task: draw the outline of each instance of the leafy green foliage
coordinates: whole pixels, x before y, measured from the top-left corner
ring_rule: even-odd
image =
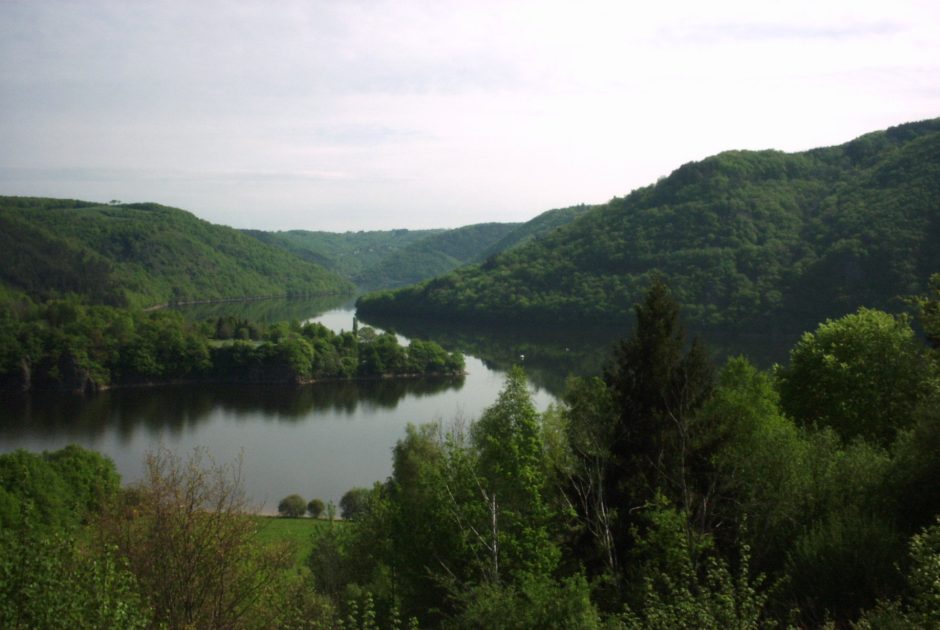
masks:
[[[323,513],[325,509],[325,505],[321,499],[315,498],[309,501],[306,507],[306,511],[312,518],[316,519],[320,518]]]
[[[864,305],[886,309],[897,295],[922,292],[928,275],[940,267],[940,219],[934,201],[940,193],[940,119],[899,126],[840,146],[794,154],[732,151],[682,166],[662,181],[591,209],[564,227],[486,261],[393,293],[384,292],[362,297],[358,302],[363,317],[384,312],[479,321],[610,323],[626,321],[633,305],[658,275],[666,278],[691,325],[725,330],[796,331]]]
[[[514,369],[498,399],[473,426],[470,439],[460,427],[444,435],[438,426],[409,427],[405,438],[395,446],[393,477],[368,493],[368,511],[348,527],[322,534],[310,559],[316,582],[332,594],[360,587],[374,594],[379,611],[397,607],[405,617],[414,615],[424,623],[472,626],[510,612],[509,608],[530,598],[547,610],[518,610],[505,627],[524,627],[523,619],[546,619],[550,609],[564,619],[593,619],[593,609],[586,596],[585,581],[558,581],[553,573],[560,555],[553,538],[554,518],[547,496],[544,455],[539,418],[531,403],[524,374]]]
[[[940,273],[935,273],[930,278],[927,295],[912,298],[917,311],[918,319],[930,344],[935,349],[940,349]]]
[[[906,319],[875,310],[861,309],[857,313],[819,325],[814,333],[806,333],[791,351],[789,366],[778,371],[782,408],[800,423],[832,427],[847,441],[859,435],[885,445],[892,441],[897,430],[905,426],[902,421],[912,417],[912,411],[935,387],[936,374]]]
[[[346,492],[340,500],[339,504],[342,518],[349,520],[359,520],[365,517],[370,509],[370,505],[372,492],[367,488],[353,488]]]
[[[165,303],[256,296],[293,296],[351,292],[351,285],[334,274],[275,247],[264,244],[236,230],[199,220],[188,212],[155,204],[100,205],[81,201],[19,197],[0,197],[0,282],[43,300],[71,293],[82,295],[95,303],[146,306]]]
[[[940,519],[938,521],[913,537],[910,542],[909,552],[912,563],[908,578],[911,589],[911,608],[916,624],[925,626],[940,624]]]
[[[519,582],[507,584],[485,583],[458,595],[462,612],[443,622],[442,627],[458,629],[488,628],[499,629],[553,629],[562,630],[572,628],[587,630],[602,627],[600,616],[590,600],[590,588],[583,576],[574,576],[557,581],[542,575],[524,575]]]
[[[150,628],[152,613],[140,591],[136,580],[121,560],[110,549],[99,555],[80,547],[74,539],[63,534],[38,535],[34,532],[0,529],[0,626],[7,628],[34,628],[70,630],[76,628],[125,628],[129,630]]]
[[[358,336],[350,332],[337,334],[317,323],[265,326],[235,318],[219,318],[200,324],[189,321],[176,311],[163,310],[151,312],[87,305],[73,298],[37,305],[18,303],[0,319],[0,387],[11,389],[55,389],[84,392],[111,385],[206,379],[251,382],[301,382],[326,378],[437,375],[454,375],[463,372],[464,358],[456,353],[449,353],[434,342],[417,340],[403,348],[394,335],[363,328]]]
[[[662,492],[693,518],[707,520],[707,484],[698,484],[710,466],[703,453],[711,446],[702,434],[704,428],[697,420],[697,412],[711,394],[713,376],[702,347],[696,340],[687,351],[684,329],[678,319],[679,307],[663,283],[657,281],[650,290],[644,302],[636,307],[637,326],[633,333],[616,348],[614,364],[608,369],[605,379],[612,396],[618,415],[610,444],[610,459],[606,476],[608,500],[622,512],[614,532],[614,542],[623,558],[633,536],[629,533],[630,523],[626,513],[651,501],[658,492]]]
[[[900,581],[895,565],[903,550],[903,543],[897,530],[884,517],[851,511],[832,512],[823,520],[813,524],[794,541],[784,570],[791,582],[788,589],[793,595],[802,618],[813,624],[820,624],[828,614],[838,619],[851,618],[858,614],[861,605],[873,603],[878,597],[895,591]]]
[[[909,429],[901,431],[898,438],[892,446],[893,462],[886,485],[885,493],[890,499],[890,510],[896,514],[905,532],[912,532],[931,524],[936,515],[940,514],[940,494],[937,490],[940,477],[940,392],[935,392],[931,397],[923,401],[921,405],[913,411],[913,420]]]
[[[20,450],[0,455],[0,528],[31,527],[45,530],[69,528],[79,524],[96,513],[118,493],[119,479],[112,461],[97,453],[73,444],[60,450],[39,455]]]
[[[149,627],[151,612],[135,579],[111,546],[97,547],[78,529],[85,523],[93,522],[118,494],[119,479],[113,463],[100,454],[72,445],[58,451],[35,454],[20,450],[0,456],[0,626],[14,628]]]
[[[145,479],[128,491],[100,523],[103,540],[116,545],[153,607],[155,622],[171,628],[201,627],[210,628],[266,627],[278,612],[261,604],[277,587],[285,569],[292,566],[292,552],[287,546],[269,547],[258,544],[257,521],[250,515],[240,482],[240,463],[217,465],[207,460],[203,451],[197,450],[185,460],[164,449],[148,457]]]
[[[582,204],[577,206],[555,209],[544,212],[523,224],[516,227],[500,240],[475,256],[474,262],[483,262],[496,255],[522,245],[537,238],[541,238],[559,228],[570,223],[592,208]]]
[[[401,249],[362,270],[354,279],[360,287],[382,288],[407,285],[446,273],[476,259],[478,255],[515,229],[518,224],[506,223],[484,223],[448,230],[436,235],[431,235]]]
[[[277,247],[284,249],[308,261],[321,265],[350,280],[359,277],[365,269],[381,264],[382,260],[419,241],[445,232],[445,230],[417,230],[397,229],[385,231],[365,231],[338,233],[318,231],[294,230],[279,232],[268,232],[253,230],[245,230],[246,234]]]
[[[728,360],[720,373],[713,396],[702,406],[701,419],[721,441],[721,447],[710,454],[713,471],[712,518],[723,526],[714,534],[719,545],[727,546],[738,540],[750,546],[754,563],[762,567],[779,566],[808,508],[806,498],[811,492],[810,471],[814,469],[811,450],[799,428],[780,411],[779,396],[769,375],[759,371],[745,359],[739,357]]]
[[[745,545],[738,560],[739,574],[733,575],[727,561],[711,553],[706,558],[704,571],[697,570],[695,559],[689,552],[685,516],[670,507],[660,496],[651,505],[648,516],[651,525],[642,539],[638,541],[637,556],[646,557],[647,566],[643,572],[643,588],[639,604],[632,610],[629,605],[623,617],[623,625],[627,628],[661,629],[682,628],[732,628],[744,630],[771,626],[764,610],[769,596],[762,588],[764,580],[762,576],[752,579],[749,574],[749,553]],[[707,552],[710,545],[707,540],[702,542],[700,552]]]
[[[306,510],[306,502],[304,498],[296,494],[292,494],[282,499],[278,505],[278,511],[281,516],[292,518],[297,518],[303,516]]]
[[[335,233],[300,231],[277,232],[273,233],[249,231],[250,235],[331,269],[362,287],[380,288],[406,285],[448,272],[475,259],[484,251],[517,228],[519,224],[499,223],[484,223],[446,230],[403,230]]]
[[[472,439],[478,453],[477,466],[480,492],[488,511],[490,537],[486,544],[490,550],[493,563],[490,568],[495,582],[503,572],[510,576],[515,574],[548,575],[559,561],[557,551],[550,542],[548,523],[552,515],[545,500],[543,450],[539,419],[530,398],[524,373],[520,367],[514,367],[507,376],[505,385],[496,402],[485,411],[472,429]],[[482,531],[485,520],[476,527]]]

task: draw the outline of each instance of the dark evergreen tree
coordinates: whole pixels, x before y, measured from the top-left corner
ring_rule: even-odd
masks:
[[[614,362],[606,369],[605,380],[613,396],[618,415],[610,444],[609,469],[605,479],[607,497],[618,513],[614,528],[614,544],[621,558],[632,540],[630,513],[651,503],[657,492],[661,492],[676,506],[688,514],[691,523],[703,528],[707,521],[706,502],[700,498],[709,492],[707,453],[710,448],[707,432],[695,424],[697,411],[708,398],[713,388],[713,374],[703,346],[696,339],[686,351],[685,331],[679,320],[679,307],[662,281],[655,280],[643,303],[635,307],[637,322],[633,334],[616,348]]]

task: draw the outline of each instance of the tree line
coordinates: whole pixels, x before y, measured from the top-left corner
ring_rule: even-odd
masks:
[[[459,374],[463,369],[463,356],[447,352],[435,342],[416,340],[403,347],[394,334],[365,327],[336,334],[320,324],[295,322],[267,325],[224,315],[201,322],[189,322],[179,312],[164,310],[150,312],[87,304],[77,297],[36,304],[24,299],[7,299],[0,313],[0,388],[17,390],[52,389],[71,391],[92,391],[106,386],[196,380],[296,383],[320,379]]]

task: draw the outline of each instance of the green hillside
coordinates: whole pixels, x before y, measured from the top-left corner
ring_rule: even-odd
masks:
[[[444,274],[469,263],[477,262],[538,237],[572,221],[588,210],[589,206],[582,205],[548,211],[525,223],[481,223],[453,229],[366,231],[339,233],[297,230],[278,232],[244,230],[246,234],[334,271],[366,290],[393,288],[415,283]]]
[[[0,197],[0,283],[8,290],[22,291],[40,300],[67,293],[82,294],[93,302],[121,305],[147,306],[175,301],[205,300],[257,296],[296,296],[351,292],[352,286],[338,276],[278,248],[266,245],[232,228],[211,224],[183,210],[152,204],[101,205],[84,201],[18,197]]]
[[[480,254],[518,228],[520,224],[510,223],[482,223],[449,230],[428,236],[394,252],[360,272],[353,278],[360,286],[380,288],[402,286],[444,274],[478,258]]]
[[[541,238],[450,274],[413,287],[361,297],[359,307],[362,314],[399,314],[479,321],[614,323],[629,320],[633,305],[657,275],[663,277],[672,288],[692,326],[773,331],[803,329],[827,317],[844,314],[859,306],[896,307],[896,296],[923,292],[929,274],[940,267],[940,118],[868,134],[844,145],[798,153],[731,151],[681,166],[667,178],[587,211],[579,219]]]
[[[501,239],[485,250],[477,254],[474,262],[481,262],[490,257],[526,243],[535,238],[543,236],[558,228],[568,224],[589,210],[592,206],[582,204],[577,206],[555,209],[544,212],[532,219],[518,226]]]
[[[369,289],[390,288],[414,283],[446,273],[464,264],[479,259],[480,254],[521,226],[513,223],[483,223],[452,229],[366,231],[339,233],[297,230],[282,232],[244,231],[249,235],[308,260],[322,265],[361,287]]]
[[[269,232],[245,229],[245,233],[265,242],[287,250],[307,260],[321,265],[350,280],[357,278],[367,269],[379,265],[384,259],[398,251],[426,238],[443,233],[444,229],[420,230],[397,229],[381,231],[365,231],[338,233],[318,231],[294,230],[279,232]]]

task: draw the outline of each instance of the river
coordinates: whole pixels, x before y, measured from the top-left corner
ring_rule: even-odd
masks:
[[[184,456],[196,448],[204,448],[217,463],[231,463],[241,456],[244,487],[251,504],[261,511],[273,511],[282,497],[294,493],[337,503],[346,490],[384,480],[391,474],[392,449],[410,423],[471,421],[497,399],[505,372],[473,356],[467,356],[465,378],[320,383],[299,387],[227,385],[187,385],[116,389],[89,396],[38,394],[3,398],[0,422],[0,452],[22,448],[33,451],[55,450],[73,442],[105,454],[113,460],[125,483],[141,479],[147,454],[163,446]],[[350,303],[298,317],[296,307],[292,318],[315,320],[335,330],[352,328],[353,309]],[[533,399],[537,408],[543,411],[555,398],[544,388],[533,386]],[[212,309],[195,311],[197,317],[211,316]]]

